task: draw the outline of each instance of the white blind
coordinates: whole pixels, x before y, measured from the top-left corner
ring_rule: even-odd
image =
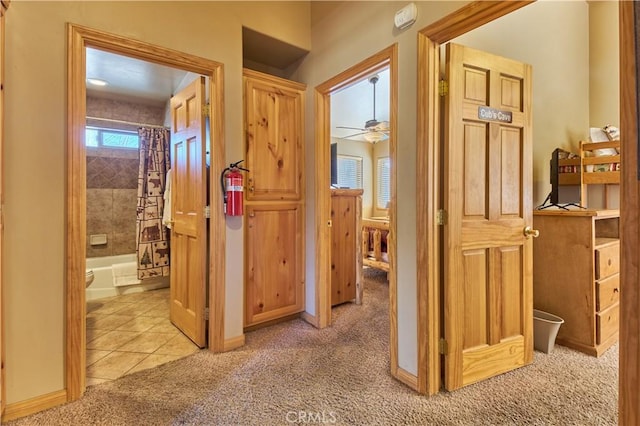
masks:
[[[379,209],[386,209],[387,205],[390,200],[390,157],[379,157],[377,161],[377,188],[376,207]]]
[[[337,158],[338,178],[337,185],[342,188],[359,189],[363,187],[362,180],[362,158],[360,157],[343,155],[338,155]]]

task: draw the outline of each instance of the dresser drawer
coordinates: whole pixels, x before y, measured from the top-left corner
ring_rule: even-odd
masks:
[[[596,310],[601,311],[614,304],[619,301],[620,288],[619,283],[619,274],[615,274],[596,282]]]
[[[595,250],[595,268],[596,280],[607,277],[619,272],[619,243],[603,247]]]
[[[619,304],[615,304],[603,311],[596,314],[596,344],[601,344],[618,332],[619,326]]]

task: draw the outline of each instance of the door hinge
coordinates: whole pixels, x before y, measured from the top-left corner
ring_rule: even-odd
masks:
[[[206,103],[208,104],[203,105],[202,109],[202,113],[204,117],[209,117],[210,115],[210,103]]]
[[[210,206],[208,205],[206,206],[205,206],[204,210],[204,214],[205,218],[210,218]]]
[[[439,341],[439,353],[443,355],[448,355],[448,346],[447,341],[443,338],[442,337]]]
[[[438,87],[439,95],[441,96],[445,96],[448,94],[449,90],[449,85],[447,81],[443,79],[439,81]]]
[[[439,225],[446,225],[448,221],[448,215],[446,210],[442,209],[439,209],[437,213],[437,218],[436,218],[438,226]]]
[[[209,307],[206,307],[204,310],[204,317],[205,321],[209,321]]]

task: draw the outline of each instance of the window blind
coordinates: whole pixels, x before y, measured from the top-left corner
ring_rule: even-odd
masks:
[[[362,158],[360,157],[343,155],[337,155],[338,173],[338,186],[346,188],[359,189],[363,187],[362,178]]]
[[[379,157],[377,161],[377,186],[376,207],[379,209],[386,209],[387,205],[390,200],[390,157]]]

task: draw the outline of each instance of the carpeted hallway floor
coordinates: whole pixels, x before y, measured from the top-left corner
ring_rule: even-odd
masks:
[[[598,359],[558,346],[548,355],[536,351],[534,364],[452,393],[444,392],[432,397],[418,395],[392,378],[389,373],[388,338],[388,288],[383,274],[368,270],[366,275],[364,305],[344,304],[333,309],[333,327],[319,331],[300,319],[248,333],[246,346],[231,352],[216,355],[204,350],[186,358],[89,388],[83,398],[75,402],[8,423],[12,425],[275,425],[300,424],[387,425],[607,425],[617,423],[617,344]]]

